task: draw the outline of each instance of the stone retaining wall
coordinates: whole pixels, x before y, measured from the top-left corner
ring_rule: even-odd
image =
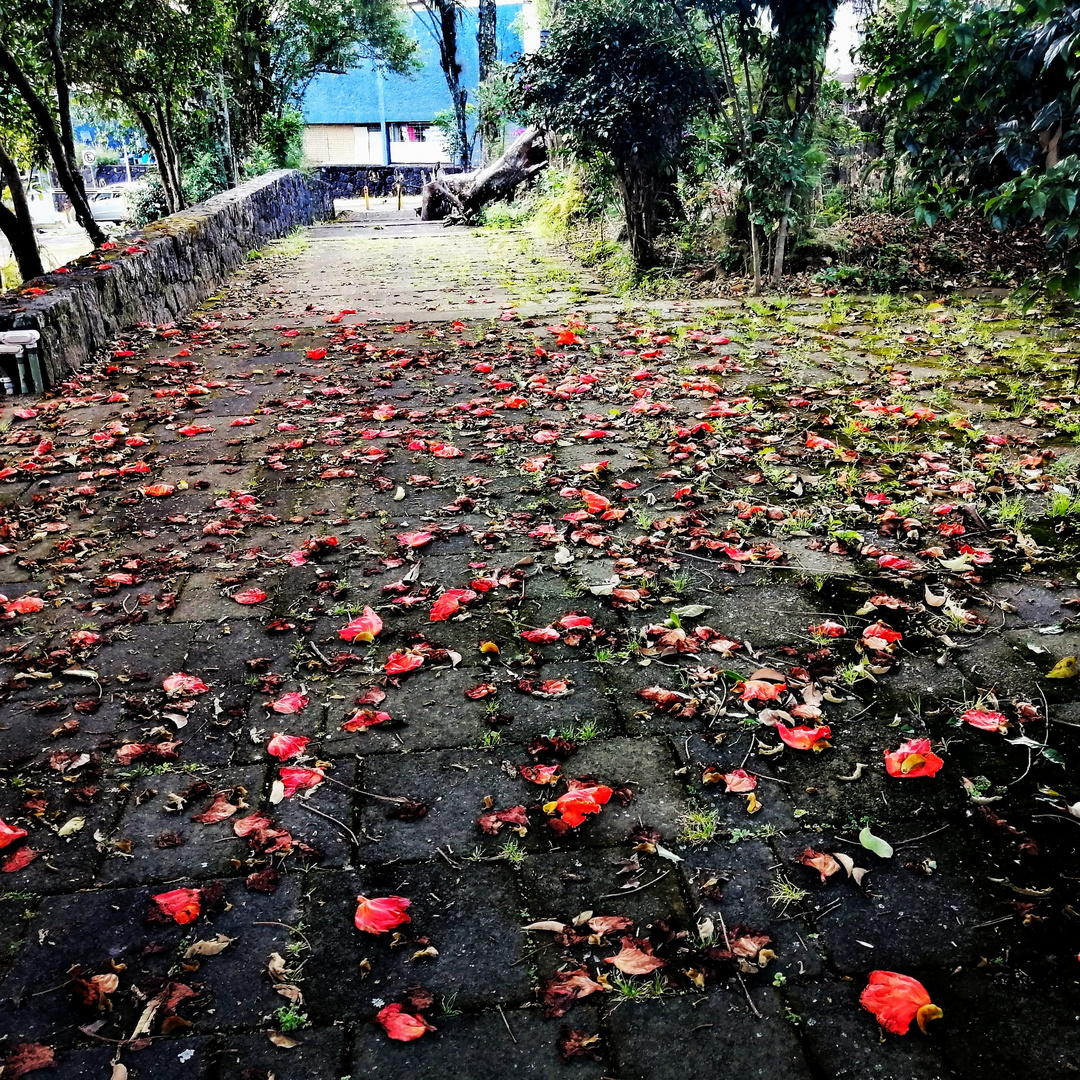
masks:
[[[426,176],[436,169],[442,174],[460,172],[460,167],[444,165],[326,165],[317,167],[313,171],[314,177],[328,184],[334,198],[363,198],[363,188],[368,185],[370,197],[382,197],[394,194],[396,181],[400,178],[406,195],[419,195]]]
[[[229,275],[244,263],[248,252],[289,233],[293,228],[333,217],[333,202],[329,186],[296,170],[280,170],[257,178],[176,215],[159,220],[118,242],[115,249],[95,252],[23,286],[19,292],[0,296],[0,330],[35,329],[41,334],[42,370],[50,386],[78,368],[126,327],[139,322],[163,323],[175,320],[217,290]],[[48,290],[34,296],[36,288]]]

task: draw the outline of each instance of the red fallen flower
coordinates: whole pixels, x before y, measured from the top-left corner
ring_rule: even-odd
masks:
[[[414,531],[395,535],[399,545],[415,549],[430,543],[433,538],[433,534],[428,531]]]
[[[141,488],[143,496],[154,497],[164,497],[173,494],[176,490],[174,485],[165,483],[161,483]]]
[[[193,821],[208,824],[216,823],[225,820],[235,814],[240,807],[228,800],[227,792],[217,793],[214,800],[207,810],[192,817]]]
[[[960,719],[979,730],[995,732],[1004,732],[1007,728],[1009,723],[1006,716],[998,712],[975,709],[969,709],[961,715]]]
[[[912,569],[916,564],[912,561],[906,558],[892,554],[880,555],[878,559],[879,566],[886,569],[890,569],[901,571]]]
[[[895,777],[933,777],[940,770],[944,763],[943,759],[931,751],[930,739],[922,738],[905,741],[896,751],[886,751],[884,757],[886,770],[889,775]]]
[[[503,826],[507,824],[518,827],[518,831],[523,835],[528,824],[526,809],[523,805],[518,805],[502,811],[489,811],[476,820],[482,831],[489,835],[497,835]]]
[[[777,699],[787,688],[785,683],[776,683],[764,680],[749,679],[744,681],[736,686],[736,690],[740,692],[743,701],[757,700],[764,701],[772,701]]]
[[[543,805],[544,812],[550,814],[558,813],[563,823],[571,828],[579,826],[584,822],[586,815],[600,812],[602,805],[611,800],[612,788],[602,785],[596,786],[584,786],[571,789],[554,801]]]
[[[439,458],[446,459],[465,456],[463,452],[453,445],[435,442],[430,445],[431,454]]]
[[[267,594],[261,589],[257,587],[252,587],[248,589],[233,595],[232,600],[237,603],[243,605],[255,605],[264,602],[267,598]]]
[[[117,759],[121,764],[129,765],[132,761],[146,757],[161,762],[178,760],[178,749],[182,745],[182,741],[167,741],[156,743],[128,743],[117,750]]]
[[[288,735],[275,732],[267,747],[267,752],[281,760],[286,760],[301,753],[310,741],[309,737]]]
[[[862,640],[869,648],[880,649],[886,648],[902,639],[904,635],[879,621],[865,628],[862,632]],[[879,641],[883,644],[875,644]]]
[[[807,847],[799,858],[799,862],[803,865],[818,871],[823,884],[828,877],[840,871],[841,867],[840,863],[829,854],[817,851],[811,847]]]
[[[913,1019],[917,1022],[920,1030],[926,1033],[927,1022],[942,1017],[943,1011],[932,1002],[926,989],[917,979],[891,971],[871,971],[868,984],[860,996],[860,1002],[864,1008],[871,1012],[886,1030],[899,1035],[907,1034]]]
[[[414,1041],[428,1032],[437,1030],[420,1015],[405,1012],[401,1004],[393,1003],[380,1010],[375,1019],[383,1028],[390,1039],[407,1042]]]
[[[28,846],[24,845],[11,852],[0,861],[0,872],[11,873],[21,870],[42,853],[34,850]]]
[[[201,694],[209,691],[209,687],[198,677],[182,673],[174,673],[164,679],[162,685],[167,694]]]
[[[626,936],[621,939],[621,949],[619,954],[605,959],[605,963],[612,964],[624,973],[634,975],[645,975],[665,966],[667,962],[653,955],[653,945],[648,939]]]
[[[55,1056],[52,1048],[40,1043],[23,1042],[13,1046],[0,1063],[4,1069],[3,1075],[11,1080],[16,1080],[34,1071],[55,1068]],[[57,273],[68,268],[62,267],[53,272]]]
[[[746,793],[754,790],[757,785],[757,778],[749,774],[741,768],[721,775],[726,785],[725,789],[726,793]]]
[[[378,614],[370,606],[365,606],[362,615],[354,619],[347,625],[339,629],[339,637],[344,640],[350,642],[357,640],[369,642],[383,629],[383,622]]]
[[[696,714],[699,701],[687,694],[657,686],[643,688],[637,691],[637,696],[644,700],[652,703],[655,710],[677,714],[690,719]]]
[[[25,596],[4,604],[4,611],[9,614],[26,614],[35,613],[44,609],[45,603],[41,598],[32,596]]]
[[[498,687],[496,683],[482,683],[465,690],[463,695],[472,700],[480,700],[498,693]]]
[[[430,621],[445,621],[458,612],[462,605],[469,603],[477,598],[477,593],[469,589],[452,589],[444,592],[435,602],[430,611]]]
[[[202,434],[211,433],[215,430],[213,426],[205,425],[190,424],[182,428],[177,429],[177,433],[187,437],[191,437]]]
[[[383,723],[389,722],[391,718],[390,714],[382,711],[377,711],[370,709],[360,709],[351,718],[341,724],[341,730],[352,732],[360,730]]]
[[[421,654],[411,651],[394,651],[388,658],[384,666],[384,671],[390,675],[403,674],[418,669],[424,663],[424,658]]]
[[[802,726],[790,728],[783,724],[776,724],[776,731],[783,742],[788,746],[794,749],[819,752],[831,745],[827,741],[831,736],[831,728],[827,725],[823,725],[813,728]]]
[[[412,921],[406,910],[411,904],[411,900],[397,896],[369,899],[361,895],[357,897],[358,904],[354,917],[354,923],[357,929],[370,934],[383,934],[398,926]]]
[[[17,826],[12,826],[7,824],[0,818],[0,849],[4,848],[28,835],[27,831]]]
[[[556,784],[561,777],[561,765],[537,765],[535,766],[519,766],[519,772],[523,778],[533,783],[540,785]]]
[[[810,626],[808,629],[811,634],[816,636],[833,638],[843,636],[847,633],[847,629],[843,625],[830,620],[827,620],[821,624]]]
[[[195,921],[200,913],[200,889],[180,888],[153,896],[152,899],[161,912],[169,916],[180,925],[186,925]]]
[[[550,626],[545,628],[527,630],[521,632],[521,637],[530,643],[543,644],[551,643],[560,640],[561,636],[559,631]]]
[[[279,775],[284,787],[284,797],[291,798],[298,790],[307,790],[318,786],[323,780],[325,775],[322,769],[291,766],[281,768]]]
[[[592,628],[592,618],[574,613],[568,613],[567,615],[558,620],[558,625],[564,629]]]
[[[77,648],[86,648],[98,644],[102,641],[101,635],[95,632],[83,630],[71,633],[68,639],[70,646]]]
[[[321,360],[325,358],[327,354],[327,349],[322,347],[308,348],[305,353],[306,358],[310,360]]]
[[[303,710],[309,704],[309,698],[297,692],[290,692],[270,703],[269,708],[275,712],[282,714],[294,714]]]
[[[557,972],[539,987],[539,996],[544,1008],[544,1016],[549,1019],[563,1016],[576,1000],[604,990],[604,986],[590,977],[586,968],[582,967],[574,970]]]
[[[517,689],[534,697],[551,700],[571,695],[574,691],[573,685],[567,679],[552,679],[540,681],[529,679],[521,679],[515,684]]]

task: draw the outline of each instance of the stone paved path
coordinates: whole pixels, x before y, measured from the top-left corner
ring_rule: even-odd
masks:
[[[1074,682],[1043,678],[1059,658],[1080,652],[1073,519],[1042,508],[1077,480],[1058,422],[1078,407],[1065,379],[1032,396],[998,371],[1032,356],[1066,362],[1049,325],[994,324],[1000,312],[804,304],[768,311],[731,303],[628,305],[519,234],[432,229],[390,216],[380,224],[327,224],[257,261],[180,327],[143,327],[56,394],[4,409],[0,818],[18,833],[0,855],[0,1059],[56,1058],[52,1076],[219,1080],[367,1078],[816,1078],[1068,1077],[1080,1070],[1076,821]],[[884,1035],[858,997],[875,968],[919,977],[945,1013],[925,1034]],[[926,735],[946,763],[935,778],[887,776],[882,753]],[[409,920],[378,936],[353,926],[358,897],[407,897]],[[373,1018],[394,1003],[437,1028],[413,1042],[391,1041]],[[578,824],[564,810],[569,781],[608,801]],[[782,731],[830,725],[829,749],[784,747]],[[978,730],[957,718],[972,706],[1008,715],[1008,734]],[[371,608],[383,624],[369,644],[340,631]],[[288,761],[267,753],[275,731],[310,740]],[[180,924],[164,910],[176,891],[199,915]],[[860,844],[864,826],[895,853]]]

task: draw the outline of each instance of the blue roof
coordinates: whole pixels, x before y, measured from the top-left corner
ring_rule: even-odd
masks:
[[[382,74],[369,61],[343,74],[321,74],[312,81],[304,97],[302,109],[307,124],[359,124],[389,122],[428,121],[439,111],[451,108],[450,96],[438,58],[438,48],[423,14],[410,10],[410,33],[419,43],[418,58],[423,66],[414,76]],[[462,83],[468,89],[470,102],[476,104],[478,77],[477,8],[463,8],[458,37],[459,58],[462,64]],[[521,3],[497,5],[497,47],[499,60],[509,62],[522,55],[521,35],[515,25],[522,9]]]

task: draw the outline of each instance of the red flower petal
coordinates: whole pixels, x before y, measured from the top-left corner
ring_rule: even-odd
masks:
[[[362,895],[357,897],[357,907],[354,917],[354,924],[358,930],[373,934],[381,934],[412,920],[405,910],[412,904],[409,899],[397,896],[368,899]]]
[[[418,1014],[406,1013],[402,1005],[394,1003],[384,1007],[376,1016],[376,1022],[382,1026],[388,1037],[397,1041],[409,1042],[418,1039],[427,1032],[438,1030]]]
[[[200,889],[181,888],[152,896],[153,901],[163,913],[168,915],[181,925],[186,925],[196,920],[200,913]]]

